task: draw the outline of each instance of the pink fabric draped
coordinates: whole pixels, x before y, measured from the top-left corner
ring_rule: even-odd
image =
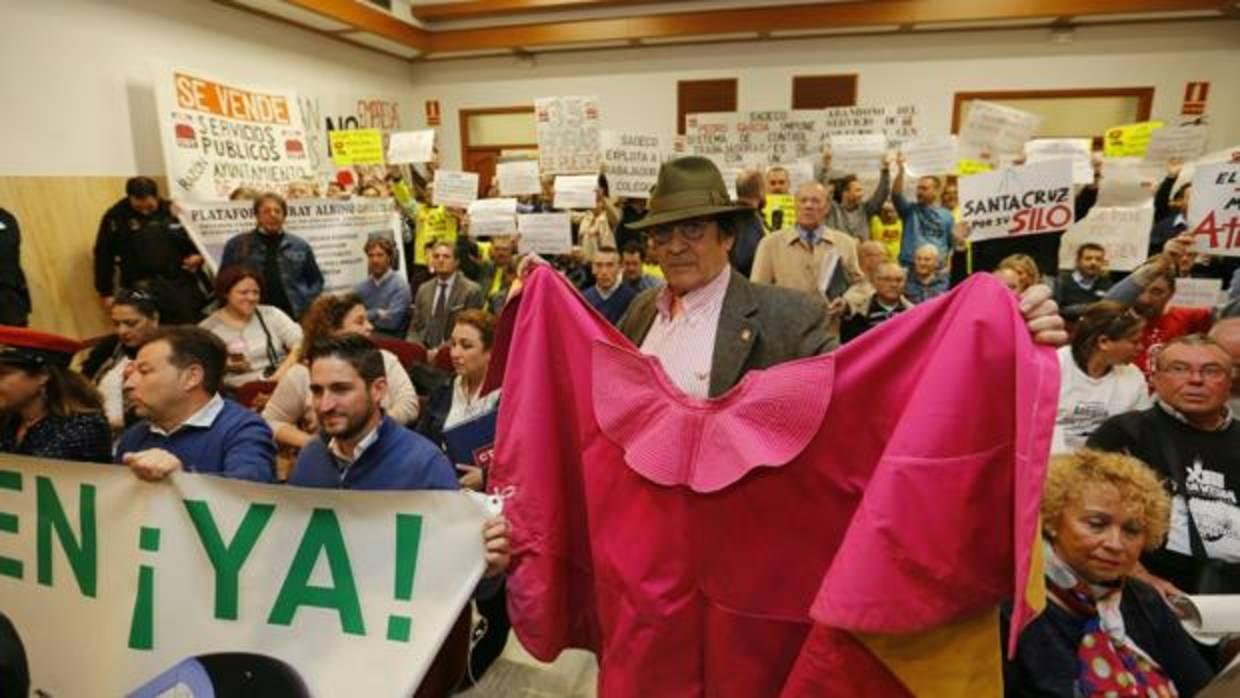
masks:
[[[539,269],[500,323],[489,380],[504,383],[492,486],[511,495],[505,510],[513,526],[514,562],[508,585],[509,611],[519,639],[534,656],[547,661],[571,646],[600,654],[600,697],[776,696],[784,686],[815,622],[845,631],[900,633],[930,629],[1017,598],[1014,632],[1032,617],[1023,600],[1058,392],[1058,365],[1053,351],[1033,345],[1010,292],[985,275],[898,317],[834,353],[751,372],[730,392],[711,401],[688,398],[675,389],[653,357],[643,356],[550,270]]]

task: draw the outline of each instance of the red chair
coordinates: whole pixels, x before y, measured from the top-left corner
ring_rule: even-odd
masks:
[[[260,396],[265,395],[270,396],[275,390],[277,383],[273,381],[265,381],[259,380],[246,383],[238,387],[236,391],[236,401],[248,409],[253,409]]]
[[[455,369],[450,354],[450,346],[444,345],[435,354],[432,365],[436,368],[449,373],[454,373]]]
[[[426,348],[420,344],[393,338],[375,335],[371,337],[377,346],[394,354],[406,369],[416,364],[427,362],[428,353]]]

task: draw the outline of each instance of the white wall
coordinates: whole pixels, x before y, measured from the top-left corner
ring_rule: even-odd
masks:
[[[723,77],[739,77],[738,97],[740,110],[790,107],[792,76],[805,74],[858,73],[858,104],[914,103],[920,106],[922,133],[949,133],[954,95],[957,91],[1155,86],[1154,118],[1177,119],[1185,81],[1210,81],[1211,151],[1240,142],[1240,22],[1219,20],[1210,22],[1077,28],[1074,42],[1064,45],[1050,43],[1047,30],[979,31],[868,37],[844,37],[536,55],[533,66],[514,57],[420,63],[415,67],[413,96],[420,106],[425,99],[439,99],[444,117],[440,132],[441,156],[446,167],[458,167],[461,147],[456,109],[530,104],[535,97],[588,94],[600,97],[603,127],[669,135],[675,132],[677,80]],[[423,111],[418,110],[418,124],[424,124]]]
[[[409,99],[411,64],[204,0],[0,0],[4,38],[0,45],[0,175],[163,175],[153,88],[157,63],[192,69],[242,84],[292,88],[301,95],[318,99],[326,113],[353,112],[358,98],[398,100],[402,123],[411,123],[415,103]]]

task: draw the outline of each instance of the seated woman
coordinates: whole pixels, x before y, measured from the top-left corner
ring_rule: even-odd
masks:
[[[107,463],[111,462],[111,436],[100,395],[84,377],[69,370],[70,359],[81,347],[72,340],[20,328],[0,327],[0,452],[86,462]]]
[[[1070,345],[1058,349],[1061,379],[1059,403],[1051,453],[1067,453],[1084,446],[1087,438],[1109,417],[1129,411],[1147,409],[1150,405],[1149,390],[1144,376],[1138,368],[1131,364],[1139,349],[1138,343],[1144,327],[1144,320],[1120,304],[1110,301],[1102,301],[1089,305],[1074,328]]]
[[[443,447],[443,433],[462,423],[495,409],[500,399],[500,389],[495,390],[485,395],[481,394],[489,363],[495,325],[495,317],[481,310],[467,310],[457,314],[449,341],[450,353],[456,375],[452,382],[442,386],[431,393],[426,410],[416,429],[434,443]],[[455,465],[462,473],[460,480],[462,487],[480,491],[484,489],[484,475],[480,469],[472,464],[459,464]]]
[[[299,349],[294,354],[294,362],[284,374],[261,414],[271,427],[278,445],[300,449],[314,437],[318,430],[310,404],[310,381],[307,363],[300,359],[303,352]],[[310,347],[318,338],[354,333],[369,337],[374,330],[367,316],[367,310],[360,297],[353,293],[340,295],[322,295],[311,304],[302,320],[303,338],[302,347]],[[410,425],[417,419],[419,411],[418,396],[407,373],[396,356],[383,349],[388,391],[382,403],[386,414],[398,423]]]
[[[105,413],[113,432],[119,432],[128,424],[123,395],[123,385],[125,370],[135,356],[145,334],[159,326],[159,316],[154,295],[142,290],[121,290],[115,294],[110,312],[115,334],[104,338],[91,349],[81,368],[82,373],[92,380],[102,395]]]
[[[1167,696],[1193,696],[1211,680],[1211,670],[1158,591],[1130,576],[1143,550],[1158,548],[1169,527],[1170,498],[1153,472],[1140,461],[1124,455],[1082,450],[1070,456],[1055,456],[1050,464],[1041,507],[1047,595],[1046,610],[1021,633],[1015,658],[1004,664],[1005,693],[1009,698],[1034,697],[1089,698]]]
[[[1026,254],[1011,254],[1001,260],[996,269],[996,274],[1006,282],[1010,278],[1014,277],[1015,285],[1014,291],[1019,295],[1033,285],[1041,282],[1041,273],[1034,259]]]
[[[276,307],[260,304],[262,290],[260,273],[246,266],[236,265],[225,268],[215,279],[215,293],[222,306],[198,325],[215,334],[225,343],[228,353],[224,384],[233,389],[257,380],[278,381],[289,364],[287,357],[302,340],[302,329],[286,314]]]

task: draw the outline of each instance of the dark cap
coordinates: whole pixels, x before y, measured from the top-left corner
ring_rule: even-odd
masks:
[[[35,370],[51,365],[68,368],[73,356],[83,348],[81,342],[61,336],[30,330],[25,328],[0,325],[0,363]]]

